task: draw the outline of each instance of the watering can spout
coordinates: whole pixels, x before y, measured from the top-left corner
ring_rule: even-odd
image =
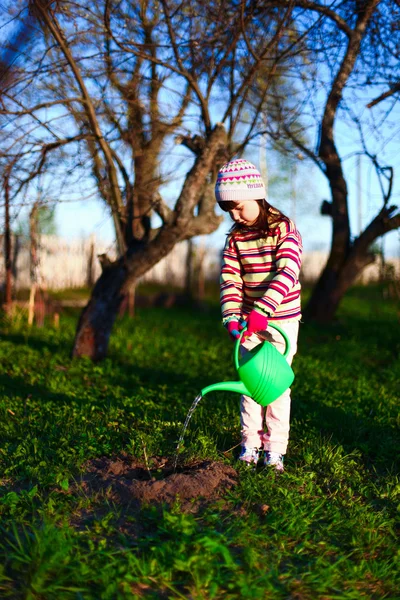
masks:
[[[206,387],[201,390],[201,396],[203,396],[210,392],[215,391],[229,391],[237,393],[246,395],[250,395],[249,391],[246,387],[243,382],[239,381],[228,381],[226,382],[221,382],[210,385]]]

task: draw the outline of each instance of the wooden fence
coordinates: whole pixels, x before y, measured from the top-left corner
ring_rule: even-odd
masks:
[[[98,256],[106,253],[112,260],[115,256],[115,249],[103,243],[92,236],[86,239],[78,240],[66,240],[52,235],[41,235],[38,254],[37,276],[39,285],[43,286],[50,290],[58,290],[91,286],[101,274],[101,268]],[[218,278],[220,256],[217,250],[207,248],[201,244],[196,246],[188,242],[183,242],[176,245],[172,251],[140,279],[148,282],[167,283],[182,288],[186,285],[188,276],[188,268],[195,269],[201,267],[206,278]],[[12,242],[13,282],[13,288],[17,290],[30,288],[31,284],[29,242],[17,236],[13,236]],[[0,261],[0,285],[4,283],[5,275],[4,261]],[[0,235],[0,244],[4,245],[4,241]]]
[[[98,256],[106,252],[112,259],[115,251],[93,236],[80,240],[65,240],[56,236],[44,235],[40,238],[38,273],[39,284],[54,290],[90,286],[99,277],[101,270]],[[184,242],[177,244],[170,254],[153,267],[141,280],[163,283],[167,283],[183,288],[188,282],[188,266],[194,269],[201,268],[205,279],[218,281],[221,249],[207,246],[203,240],[197,245]],[[14,235],[12,242],[13,254],[13,285],[16,290],[29,288],[31,284],[29,243]],[[303,255],[302,280],[310,282],[315,281],[321,272],[327,260],[327,252],[308,252]],[[377,259],[376,263],[367,267],[359,277],[359,281],[364,284],[379,280],[382,276],[382,266]],[[386,260],[386,265],[397,279],[400,279],[400,259]],[[4,261],[0,261],[0,286],[4,281]],[[0,243],[3,248],[4,242],[0,235]],[[190,256],[188,261],[188,251]]]

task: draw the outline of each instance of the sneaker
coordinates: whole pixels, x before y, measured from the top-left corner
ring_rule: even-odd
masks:
[[[239,456],[239,460],[248,464],[249,465],[253,464],[257,465],[259,458],[259,450],[256,448],[248,448],[244,446],[242,446],[241,452]]]
[[[284,466],[283,462],[284,458],[283,455],[277,452],[271,451],[266,451],[265,453],[264,462],[264,466],[270,467],[274,467],[277,472],[283,472],[284,470]]]

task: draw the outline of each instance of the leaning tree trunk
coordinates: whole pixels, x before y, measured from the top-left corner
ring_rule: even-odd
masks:
[[[154,209],[163,221],[163,225],[158,229],[146,229],[142,240],[132,239],[125,253],[113,264],[105,258],[102,274],[94,286],[90,300],[81,315],[78,325],[73,348],[73,356],[86,356],[94,360],[103,359],[106,355],[113,325],[124,297],[139,278],[169,253],[178,242],[215,231],[223,219],[214,212],[215,199],[208,177],[216,163],[223,163],[227,145],[224,126],[218,123],[208,135],[204,148],[198,154],[193,166],[187,175],[179,197],[173,210],[166,205],[160,196],[153,198]]]
[[[72,354],[76,357],[86,356],[95,361],[101,360],[106,357],[112,328],[124,298],[138,278],[146,272],[170,251],[178,240],[176,231],[171,230],[152,242],[136,242],[127,250],[126,254],[114,262],[109,261],[106,255],[101,255],[102,272],[93,289],[89,302],[83,310],[80,317],[75,337]]]
[[[177,243],[186,237],[184,233],[194,235],[198,233],[188,225],[183,227],[183,233],[181,228],[174,226],[163,229],[154,241],[134,242],[124,255],[115,262],[109,261],[105,255],[100,256],[103,270],[94,287],[89,301],[81,314],[76,333],[73,348],[72,355],[76,357],[86,356],[95,361],[101,360],[106,357],[110,337],[114,322],[118,314],[122,301],[133,285],[141,276],[168,254]],[[209,217],[208,222],[212,230],[217,227]],[[218,224],[220,219],[216,217]]]
[[[123,298],[122,292],[127,276],[127,271],[121,260],[119,262],[105,266],[101,275],[94,286],[90,300],[82,312],[80,317],[74,342],[72,355],[76,357],[86,356],[94,360],[101,360],[106,356],[111,332],[114,322]]]
[[[112,328],[123,299],[137,280],[169,253],[177,243],[195,235],[211,233],[221,222],[221,217],[207,213],[194,219],[191,223],[184,221],[179,225],[163,228],[154,240],[142,242],[134,242],[124,255],[115,262],[111,262],[103,255],[102,266],[103,270],[92,291],[90,299],[80,316],[73,347],[72,355],[76,357],[86,356],[95,361],[101,360],[106,357]]]

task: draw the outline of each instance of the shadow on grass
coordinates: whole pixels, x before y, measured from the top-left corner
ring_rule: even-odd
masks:
[[[334,376],[330,384],[334,392],[335,380],[344,372],[348,378],[354,370],[354,382],[359,371],[365,379],[369,372],[384,381],[390,370],[393,387],[400,346],[397,324],[392,313],[376,314],[371,313],[367,318],[344,314],[334,323],[322,326],[305,323],[301,329],[298,354],[304,361],[303,373],[298,372],[299,384],[295,383],[292,415],[299,440],[303,421],[308,430],[318,431],[350,452],[358,449],[364,463],[370,468],[398,470],[397,450],[399,441],[393,421],[380,411],[379,406],[371,406],[371,416],[361,405],[356,397],[352,405],[334,406],[334,397],[329,404],[317,401],[318,393],[308,395],[302,380],[309,378],[308,386],[313,386],[314,374],[305,371],[314,359],[319,359],[321,367]],[[138,364],[125,352],[115,347],[110,352],[109,364],[102,376],[102,381],[107,383],[108,391],[102,392],[96,390],[96,380],[94,376],[91,396],[73,399],[75,403],[95,403],[105,408],[124,404],[126,395],[133,397],[132,407],[125,408],[138,419],[182,420],[191,402],[203,387],[221,380],[236,378],[232,367],[218,351],[213,360],[221,360],[221,369],[210,372],[210,363],[198,366],[192,373],[190,361],[177,356],[186,349],[178,336],[188,339],[188,348],[201,340],[203,345],[214,345],[221,337],[220,324],[216,310],[204,318],[187,310],[146,309],[138,312],[137,322],[117,320],[116,326],[130,333],[137,327],[145,328],[148,322],[163,339],[164,347],[171,346],[170,358],[154,355],[153,361],[146,359],[145,364]],[[21,378],[13,378],[2,374],[0,384],[14,396],[42,398],[55,403],[69,403],[72,399],[66,394],[53,393],[44,385],[28,384]],[[33,330],[29,337],[19,333],[8,333],[4,338],[17,345],[26,345],[37,351],[66,352],[61,343],[35,335]],[[215,393],[207,404],[220,414],[227,402],[226,395]],[[86,368],[80,373],[74,364],[75,374],[69,373],[70,362],[65,375],[76,379],[78,385],[84,384],[84,377],[91,377],[91,371]],[[201,428],[209,429],[211,421],[207,417]],[[113,386],[120,388],[118,394],[112,395]],[[238,404],[232,394],[232,406]],[[152,357],[150,336],[149,356]],[[219,438],[223,434],[213,433]]]
[[[322,326],[314,322],[302,323],[300,328],[299,345],[298,353],[317,355],[321,345],[329,345],[341,340],[356,342],[359,346],[359,354],[362,355],[368,352],[382,351],[391,353],[394,358],[398,357],[400,351],[399,324],[389,315],[384,317],[357,318],[343,317],[331,323]],[[352,359],[356,360],[358,356],[354,355]],[[379,359],[378,355],[373,358]],[[336,351],[341,350],[336,347]]]
[[[339,444],[349,453],[356,451],[360,454],[362,461],[368,469],[376,469],[380,471],[389,471],[393,474],[399,473],[400,463],[398,453],[400,439],[397,431],[393,426],[379,424],[370,419],[354,414],[351,410],[326,406],[313,401],[296,400],[293,404],[292,417],[296,422],[297,436],[301,438],[301,423],[306,421],[307,429],[313,429],[325,437],[331,439],[334,444]]]
[[[52,341],[48,339],[42,339],[36,336],[33,329],[33,332],[25,335],[18,333],[10,333],[2,334],[3,339],[17,346],[27,346],[31,348],[40,352],[47,350],[53,352],[60,352],[60,345],[59,341]],[[71,352],[72,350],[72,344],[71,346]]]
[[[370,468],[398,473],[399,469],[398,449],[400,442],[396,418],[397,410],[395,405],[396,389],[400,375],[400,345],[397,324],[391,313],[368,318],[343,316],[334,323],[322,327],[311,323],[304,324],[301,329],[298,354],[302,369],[299,374],[298,393],[296,397],[296,382],[294,388],[294,401],[292,405],[292,418],[318,431],[344,447],[346,451],[359,451],[366,466]],[[322,401],[318,403],[318,390],[320,390]],[[307,364],[311,365],[311,370],[307,372]],[[350,386],[346,390],[346,381]]]
[[[23,398],[25,402],[31,398],[42,399],[60,404],[68,404],[72,399],[66,394],[60,393],[56,393],[48,389],[44,386],[36,384],[30,384],[25,382],[23,378],[20,377],[4,375],[0,374],[0,388],[3,388],[5,395],[9,397],[16,397]]]

